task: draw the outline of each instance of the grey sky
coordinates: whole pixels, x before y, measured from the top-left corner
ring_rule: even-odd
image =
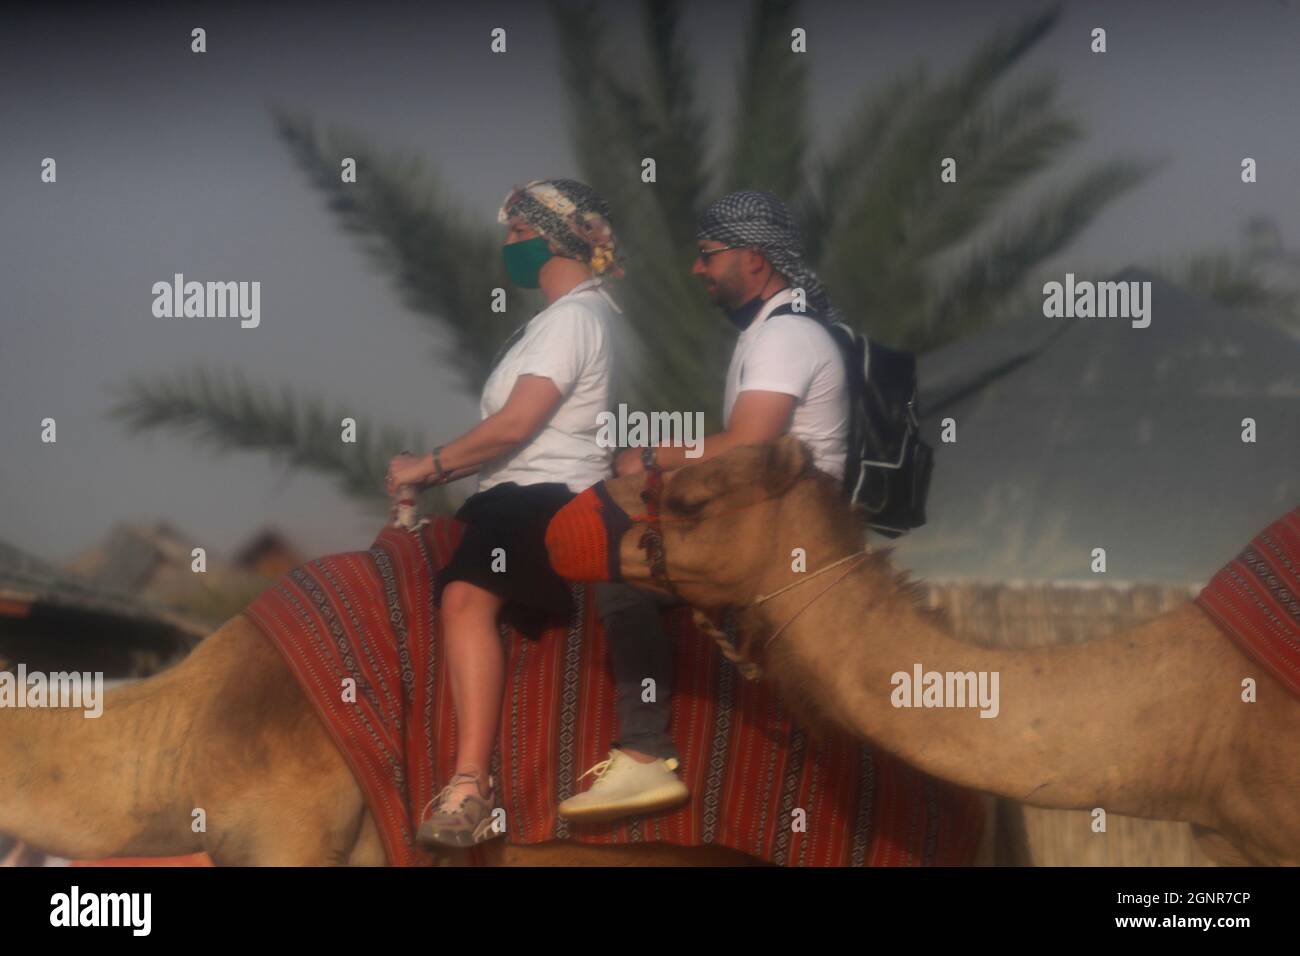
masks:
[[[288,385],[395,425],[422,428],[432,441],[449,439],[477,420],[477,397],[466,394],[454,371],[433,362],[435,340],[342,231],[273,131],[267,104],[274,99],[363,133],[384,150],[415,150],[452,186],[464,211],[488,225],[510,185],[539,176],[574,175],[552,28],[541,4],[482,3],[252,8],[130,5],[118,10],[42,7],[28,15],[7,12],[0,39],[0,286],[0,538],[57,562],[96,542],[114,521],[165,518],[222,552],[266,522],[278,524],[310,554],[366,547],[378,529],[376,521],[317,475],[287,475],[257,452],[219,456],[172,432],[132,438],[103,417],[107,388],[135,372],[240,368],[252,382]],[[1065,173],[1110,154],[1166,159],[1163,171],[1110,209],[1060,262],[1060,271],[1165,259],[1196,249],[1237,244],[1239,224],[1260,211],[1274,216],[1292,244],[1300,235],[1300,128],[1294,99],[1300,86],[1300,5],[1280,1],[1097,3],[1068,5],[1063,21],[1016,75],[1051,69],[1061,77],[1064,104],[1086,123],[1090,135],[1061,168]],[[919,59],[937,74],[959,60],[1001,20],[1038,8],[1040,3],[909,2],[806,4],[814,135],[824,144],[857,103],[857,93]],[[690,7],[691,44],[717,134],[728,130],[745,3],[717,2]],[[241,330],[237,320],[154,319],[150,286],[179,272],[195,280],[261,280],[261,328]],[[633,4],[605,4],[630,52],[640,24]],[[1097,57],[1088,51],[1089,30],[1107,27],[1110,53]],[[1237,171],[1246,154],[1259,160],[1260,183],[1243,185]],[[58,420],[58,444],[40,443],[39,421],[48,415]],[[209,53],[189,53],[189,29],[207,27]],[[489,30],[508,29],[509,53],[488,53]],[[58,184],[41,184],[39,163],[48,155],[58,161]]]

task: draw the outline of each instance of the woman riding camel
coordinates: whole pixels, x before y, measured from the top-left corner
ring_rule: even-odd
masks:
[[[571,179],[535,180],[510,192],[497,216],[508,228],[503,255],[510,281],[521,288],[540,288],[548,305],[508,340],[482,390],[480,424],[424,457],[398,456],[390,464],[387,480],[390,497],[402,485],[428,486],[479,472],[479,490],[455,514],[467,526],[456,551],[437,579],[434,597],[439,606],[457,725],[457,758],[454,776],[427,809],[418,831],[419,841],[466,847],[498,835],[491,818],[495,803],[492,778],[487,774],[501,708],[505,667],[497,620],[500,612],[528,634],[545,618],[570,613],[571,590],[549,567],[544,545],[545,530],[552,515],[574,495],[608,476],[611,450],[597,444],[599,413],[608,409],[613,321],[619,309],[602,286],[605,276],[622,276],[607,204],[592,188]]]

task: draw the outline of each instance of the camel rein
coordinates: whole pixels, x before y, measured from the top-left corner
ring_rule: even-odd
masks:
[[[640,496],[646,507],[646,517],[630,517],[631,523],[645,523],[646,527],[638,545],[645,551],[652,578],[676,596],[680,597],[667,572],[666,557],[663,540],[660,501],[663,486],[661,467],[651,466],[646,469],[646,482]],[[759,606],[841,565],[848,565],[841,574],[819,591],[771,634],[762,644],[762,651],[766,651],[788,626],[813,604],[848,576],[857,564],[871,554],[868,547],[835,561],[771,593],[762,595],[740,608],[742,612]],[[745,644],[738,653],[732,646],[725,633],[712,622],[702,610],[693,607],[694,622],[717,643],[724,656],[735,664],[746,679],[753,680],[761,676],[761,669],[752,659]]]

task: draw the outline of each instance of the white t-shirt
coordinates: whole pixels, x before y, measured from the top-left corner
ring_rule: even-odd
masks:
[[[795,396],[796,402],[789,433],[806,443],[813,453],[816,468],[842,480],[846,463],[849,426],[849,395],[843,358],[831,335],[820,322],[806,315],[792,314],[769,317],[770,313],[793,298],[792,290],[786,287],[767,300],[751,324],[739,336],[727,374],[723,418],[728,428],[738,393],[750,390],[778,392]]]
[[[504,407],[519,375],[530,374],[550,378],[562,396],[559,406],[532,439],[509,454],[484,464],[480,470],[479,491],[484,491],[503,482],[525,485],[560,481],[576,494],[608,476],[613,448],[601,448],[596,442],[599,412],[608,411],[611,367],[610,328],[620,310],[602,288],[599,278],[585,281],[530,319],[524,332],[502,358],[485,383],[479,407],[484,420]]]

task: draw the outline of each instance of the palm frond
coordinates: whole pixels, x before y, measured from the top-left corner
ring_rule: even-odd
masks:
[[[108,414],[134,433],[166,427],[222,451],[264,450],[293,469],[307,469],[333,477],[343,494],[374,506],[387,501],[383,482],[390,458],[406,449],[416,450],[428,447],[422,435],[402,433],[390,427],[371,427],[362,416],[338,406],[328,412],[323,400],[298,398],[285,386],[276,394],[269,389],[251,386],[239,370],[225,376],[198,367],[189,372],[151,378],[130,376]],[[341,442],[341,422],[346,416],[357,420],[357,442]],[[438,510],[449,510],[443,488],[428,490],[426,502]]]
[[[889,83],[876,93],[865,96],[829,156],[820,162],[815,173],[807,179],[793,201],[805,238],[805,250],[812,264],[820,264],[826,245],[845,207],[843,197],[853,192],[855,181],[870,178],[874,166],[889,147],[902,118],[927,88],[924,69],[919,65]]]
[[[727,163],[726,190],[749,188],[770,190],[783,197],[793,196],[799,188],[808,138],[806,126],[807,55],[791,51],[791,30],[796,25],[794,13],[797,6],[792,0],[755,0],[739,72],[738,109],[730,155]]]
[[[640,167],[654,136],[653,122],[643,98],[621,80],[607,60],[612,45],[608,31],[593,2],[569,3],[552,0],[551,7],[559,45],[561,76],[567,96],[570,132],[576,158],[585,180],[609,202],[616,228],[629,256],[645,257],[664,250],[668,233],[653,184],[641,183]],[[621,228],[635,222],[634,230]]]
[[[657,183],[641,182],[640,163],[654,137],[654,123],[644,98],[617,79],[603,52],[609,48],[605,26],[591,4],[551,3],[560,44],[562,75],[569,98],[575,151],[586,179],[610,204],[626,257],[627,276],[614,290],[624,308],[633,355],[626,365],[626,380],[618,390],[619,396],[640,408],[711,408],[717,398],[705,399],[713,365],[722,361],[724,340],[716,316],[701,316],[706,304],[688,272],[694,247],[676,245]]]
[[[1023,85],[997,106],[978,110],[959,126],[943,154],[957,158],[958,174],[957,183],[940,183],[936,164],[925,204],[918,210],[907,230],[907,242],[899,249],[899,257],[927,258],[966,239],[1011,193],[1024,186],[1059,155],[1062,149],[1081,135],[1080,125],[1055,113],[1055,81],[1044,78]]]
[[[444,188],[417,157],[400,158],[383,156],[354,133],[338,130],[322,132],[308,119],[277,106],[273,113],[278,131],[318,189],[328,198],[328,206],[346,231],[369,241],[362,246],[376,268],[392,277],[406,305],[451,332],[453,365],[466,377],[468,387],[477,390],[486,379],[492,357],[510,332],[536,310],[536,296],[521,294],[509,286],[500,257],[501,239],[489,229],[471,223],[449,200],[450,190]],[[340,160],[347,155],[356,158],[358,171],[356,183],[343,183],[340,177]],[[491,312],[492,289],[511,288],[505,314]]]
[[[1063,250],[1109,203],[1144,180],[1154,169],[1156,164],[1118,158],[1100,164],[1082,174],[1070,186],[1039,203],[1028,218],[1003,228],[998,236],[971,255],[939,287],[927,312],[930,320],[900,331],[907,345],[922,352],[989,323],[998,303],[1038,264]]]
[[[650,153],[658,159],[658,195],[674,247],[689,250],[693,243],[695,219],[700,211],[708,177],[705,171],[705,121],[697,106],[692,67],[684,46],[680,26],[682,3],[678,0],[643,0],[643,11],[650,57],[649,105],[654,119]]]
[[[939,162],[954,130],[988,96],[993,86],[1050,30],[1060,15],[1059,5],[1022,19],[984,42],[957,73],[913,101],[881,161],[841,196],[847,212],[838,218],[828,238],[825,271],[832,290],[838,295],[844,290],[874,313],[883,302],[917,286],[919,280],[905,271],[919,265],[910,259],[901,273],[896,267],[900,250],[906,245],[921,212],[939,186]],[[896,277],[900,288],[889,289]]]

